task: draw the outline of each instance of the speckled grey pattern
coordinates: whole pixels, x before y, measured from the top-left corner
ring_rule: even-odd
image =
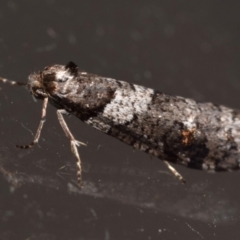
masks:
[[[193,100],[181,97],[171,96],[158,92],[151,89],[117,80],[79,71],[76,65],[70,62],[67,66],[57,65],[46,67],[42,72],[30,75],[28,85],[30,92],[37,98],[44,98],[39,92],[47,94],[51,103],[60,109],[64,109],[69,113],[77,117],[88,124],[105,133],[124,142],[161,159],[198,169],[207,169],[221,171],[239,169],[239,163],[240,155],[239,151],[240,135],[240,112],[236,111],[223,106],[217,106],[211,103],[198,103]]]

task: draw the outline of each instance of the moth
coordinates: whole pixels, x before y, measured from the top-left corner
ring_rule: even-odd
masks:
[[[8,82],[13,85],[26,86],[32,96],[43,101],[41,120],[32,143],[25,146],[16,146],[22,148],[30,148],[38,142],[43,125],[46,118],[46,110],[48,102],[57,108],[57,116],[62,128],[70,142],[72,152],[76,159],[78,184],[82,187],[82,177],[81,160],[77,148],[82,143],[76,140],[64,120],[63,115],[74,115],[82,121],[103,132],[123,142],[162,160],[179,180],[185,183],[184,179],[169,163],[176,163],[191,168],[215,171],[227,171],[239,169],[240,155],[239,147],[240,141],[240,112],[223,106],[210,103],[200,103],[190,99],[177,96],[171,96],[149,88],[118,80],[80,71],[75,63],[70,62],[66,65],[55,65],[47,66],[41,71],[30,75],[27,83],[11,81],[0,77],[1,82]]]

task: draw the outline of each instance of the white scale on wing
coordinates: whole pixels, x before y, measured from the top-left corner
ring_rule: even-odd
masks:
[[[126,88],[120,88],[116,90],[114,99],[108,104],[106,106],[103,112],[103,116],[107,118],[112,120],[114,123],[119,124],[124,124],[127,122],[131,121],[133,118],[134,114],[141,114],[147,111],[148,107],[152,100],[153,90],[136,85],[132,85],[134,86],[134,90],[130,88],[130,86],[124,82],[120,82],[124,85],[128,85],[128,87]]]

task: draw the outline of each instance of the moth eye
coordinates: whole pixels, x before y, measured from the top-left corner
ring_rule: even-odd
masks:
[[[44,75],[43,76],[43,81],[45,82],[49,82],[57,80],[55,78],[55,74],[46,74]]]

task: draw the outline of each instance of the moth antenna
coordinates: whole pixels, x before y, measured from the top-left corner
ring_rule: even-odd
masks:
[[[0,81],[2,81],[4,83],[8,83],[12,85],[22,86],[26,86],[28,84],[23,82],[12,81],[8,79],[0,77]]]

